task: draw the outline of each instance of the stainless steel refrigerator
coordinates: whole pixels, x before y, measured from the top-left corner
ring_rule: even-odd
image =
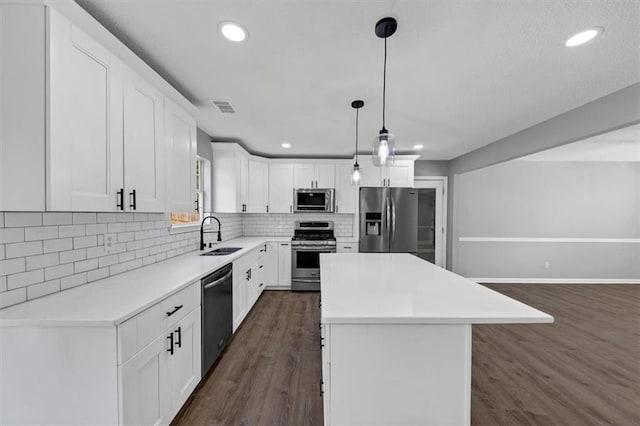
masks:
[[[394,188],[384,187],[380,188],[362,187],[359,195],[360,217],[360,229],[359,252],[371,252],[416,253],[417,247],[418,191],[411,188]]]

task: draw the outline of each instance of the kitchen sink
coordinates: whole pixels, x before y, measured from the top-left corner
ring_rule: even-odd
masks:
[[[223,247],[201,254],[201,256],[222,256],[226,255],[231,254],[242,249],[241,247]]]

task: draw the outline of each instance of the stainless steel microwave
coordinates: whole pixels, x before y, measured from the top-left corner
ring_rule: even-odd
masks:
[[[294,189],[294,213],[333,213],[335,208],[334,194],[336,190],[332,189],[322,189],[315,188],[311,189]]]

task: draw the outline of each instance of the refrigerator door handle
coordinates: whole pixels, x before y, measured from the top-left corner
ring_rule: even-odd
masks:
[[[386,197],[385,201],[386,205],[385,210],[385,223],[387,232],[389,232],[391,224],[390,225],[391,214],[390,199]]]
[[[395,203],[392,197],[391,199],[391,213],[392,217],[391,222],[392,220],[392,225],[391,234],[392,238],[394,237],[396,228],[396,214]]]

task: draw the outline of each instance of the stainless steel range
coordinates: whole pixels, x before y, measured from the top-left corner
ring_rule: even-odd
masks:
[[[320,291],[320,253],[336,253],[336,240],[334,236],[334,225],[333,221],[296,221],[294,235],[292,239],[292,291]]]

